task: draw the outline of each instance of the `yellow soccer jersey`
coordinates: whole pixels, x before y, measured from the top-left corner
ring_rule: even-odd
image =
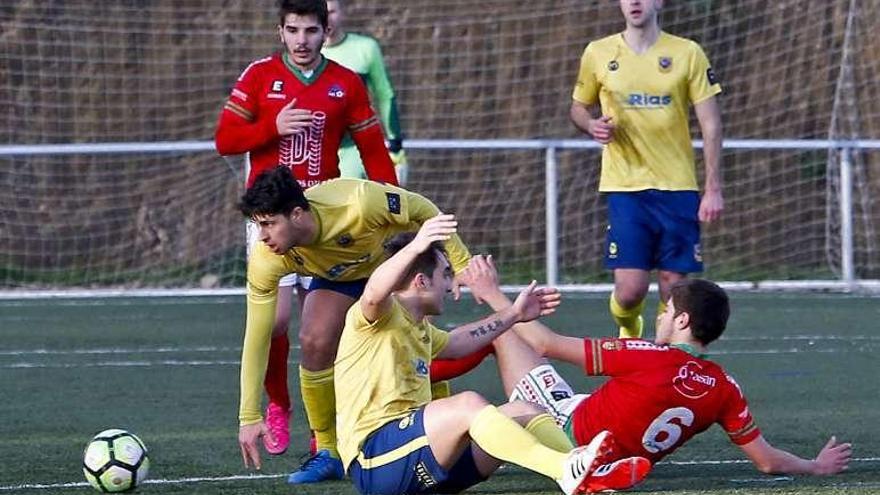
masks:
[[[305,190],[305,195],[318,222],[317,240],[312,245],[295,247],[283,255],[274,254],[263,242],[256,242],[248,262],[247,287],[247,318],[242,356],[239,421],[242,425],[254,423],[261,419],[260,396],[268,358],[272,326],[274,322],[278,283],[281,277],[290,273],[316,276],[330,280],[349,281],[367,278],[384,259],[384,242],[400,232],[417,230],[423,222],[439,213],[439,209],[424,197],[397,187],[359,179],[336,179]],[[453,269],[457,273],[467,266],[470,255],[458,235],[445,243]]]
[[[583,52],[573,96],[574,100],[586,105],[600,104],[603,115],[610,116],[616,126],[613,139],[603,150],[599,190],[603,192],[653,189],[677,191],[682,190],[698,190],[688,119],[690,106],[722,92],[706,57],[698,43],[662,32],[655,44],[643,54],[636,54],[629,47],[620,33],[590,43]]]
[[[348,311],[334,366],[334,380],[336,397],[338,450],[346,468],[357,456],[361,445],[369,434],[389,421],[401,418],[431,401],[431,390],[429,370],[430,363],[448,343],[449,334],[436,328],[425,319],[420,322],[414,321],[412,316],[393,296],[390,310],[373,323],[369,323],[363,315],[360,304],[356,303]]]

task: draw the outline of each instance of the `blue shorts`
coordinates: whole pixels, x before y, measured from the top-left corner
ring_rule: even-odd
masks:
[[[349,466],[348,473],[358,491],[365,495],[388,495],[444,493],[458,493],[485,480],[476,467],[471,449],[467,449],[448,472],[436,460],[428,444],[423,421],[424,407],[403,418],[392,421],[375,430],[365,441],[357,458]],[[389,454],[397,449],[399,455]]]
[[[643,191],[607,193],[609,222],[605,250],[605,265],[607,269],[628,268],[651,270],[656,269],[682,273],[701,272],[703,268],[700,241],[700,227],[698,217],[700,197],[696,191],[661,191],[652,189]]]
[[[353,281],[344,282],[338,281],[334,281],[317,277],[313,277],[307,289],[310,291],[321,289],[334,291],[348,296],[357,299],[363,294],[367,279],[361,279]]]

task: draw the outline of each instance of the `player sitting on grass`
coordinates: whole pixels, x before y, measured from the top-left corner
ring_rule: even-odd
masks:
[[[643,456],[655,463],[713,424],[718,423],[760,471],[766,473],[830,475],[846,470],[851,457],[851,444],[839,443],[833,435],[814,459],[804,459],[773,446],[762,436],[750,413],[745,399],[737,383],[719,366],[706,358],[706,347],[721,335],[725,328],[729,313],[728,296],[719,286],[706,280],[686,279],[673,284],[667,308],[660,318],[654,343],[639,339],[593,339],[561,336],[537,321],[522,324],[493,342],[505,389],[513,400],[525,400],[541,406],[553,415],[575,444],[582,445],[600,431],[609,430],[616,440],[615,454],[621,456]],[[467,283],[478,297],[494,308],[508,307],[508,298],[497,289],[497,276],[491,258],[474,257],[469,264]],[[579,365],[590,375],[611,376],[610,380],[588,395],[577,395],[542,355]]]
[[[452,287],[452,268],[441,243],[455,235],[457,223],[452,215],[439,215],[426,221],[416,233],[398,234],[385,245],[391,257],[377,267],[370,276],[360,299],[348,311],[334,366],[340,455],[353,482],[360,493],[402,494],[425,493],[454,493],[485,480],[504,461],[515,463],[556,480],[566,494],[591,490],[592,474],[605,457],[612,440],[608,432],[599,432],[586,447],[571,449],[571,443],[549,415],[530,403],[515,401],[496,408],[475,392],[463,392],[444,399],[431,401],[429,366],[434,357],[460,357],[484,346],[514,325],[554,312],[560,297],[554,289],[538,289],[533,282],[510,304],[499,306],[495,315],[460,326],[448,333],[435,328],[426,317],[442,313],[445,297]],[[647,459],[638,460],[615,471],[624,488],[646,474]]]

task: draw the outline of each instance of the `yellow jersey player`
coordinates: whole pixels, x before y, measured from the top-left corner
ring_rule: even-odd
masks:
[[[657,315],[663,314],[671,285],[690,273],[702,271],[702,255],[700,245],[700,223],[718,219],[724,207],[721,187],[720,160],[722,135],[720,113],[715,96],[722,91],[705,54],[697,43],[662,32],[657,21],[662,0],[619,0],[627,26],[623,32],[590,43],[584,50],[574,91],[570,115],[575,126],[604,145],[599,190],[607,197],[609,219],[605,251],[605,265],[614,273],[614,290],[610,298],[610,309],[622,337],[640,337],[643,329],[642,310],[649,285],[651,270],[657,269],[661,303]],[[692,104],[695,110],[704,143],[705,182],[702,200],[699,195],[688,123],[689,108]]]
[[[514,302],[485,319],[462,325],[447,333],[434,327],[427,317],[443,313],[444,298],[453,283],[450,259],[440,243],[449,241],[457,229],[453,215],[439,215],[423,224],[417,233],[399,234],[388,243],[389,258],[372,273],[358,302],[349,308],[335,363],[336,395],[341,457],[358,492],[365,494],[457,493],[488,478],[503,461],[512,462],[557,480],[565,493],[583,493],[591,474],[606,454],[612,438],[603,431],[587,446],[575,450],[550,416],[527,402],[512,402],[496,408],[475,392],[465,392],[431,402],[429,362],[436,357],[458,358],[486,345],[518,322],[530,321],[554,311],[560,300],[557,290],[537,289],[534,282],[522,291]]]
[[[336,447],[333,362],[346,311],[361,294],[367,277],[384,259],[383,241],[398,233],[416,229],[426,220],[438,214],[438,208],[424,197],[393,186],[357,179],[336,179],[310,188],[304,192],[287,167],[279,167],[259,175],[241,199],[240,210],[258,226],[260,242],[255,244],[248,262],[247,285],[247,318],[242,355],[239,440],[245,465],[261,466],[256,440],[262,435],[272,438],[260,413],[261,388],[266,370],[280,278],[290,272],[313,277],[303,305],[299,337],[301,345],[300,384],[303,402],[311,429],[315,432],[318,453],[287,481],[294,483],[306,483],[341,478],[343,474]],[[460,239],[454,235],[446,244],[453,268],[457,271],[466,268],[470,255]]]

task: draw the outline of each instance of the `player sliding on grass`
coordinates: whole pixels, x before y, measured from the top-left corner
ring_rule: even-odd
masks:
[[[485,480],[503,461],[512,462],[555,479],[566,494],[630,486],[648,473],[649,461],[639,458],[607,468],[599,467],[612,441],[611,434],[599,431],[586,447],[575,449],[549,415],[530,403],[515,401],[496,408],[475,392],[465,392],[431,402],[429,367],[432,358],[464,356],[489,343],[517,322],[525,322],[553,312],[560,299],[557,290],[536,288],[534,282],[520,293],[512,304],[499,304],[496,313],[482,320],[462,325],[447,333],[430,324],[428,316],[442,314],[445,296],[452,288],[452,268],[441,243],[449,241],[455,233],[457,224],[452,215],[439,215],[426,221],[416,233],[399,234],[386,245],[390,258],[373,271],[359,300],[349,309],[334,366],[340,455],[357,489],[364,494],[454,493]]]
[[[706,359],[707,346],[724,332],[729,312],[727,293],[713,282],[697,279],[685,279],[673,285],[666,311],[661,315],[654,343],[638,339],[584,339],[559,335],[537,321],[516,325],[515,330],[495,340],[496,356],[506,391],[512,399],[526,400],[540,405],[554,416],[575,444],[583,445],[600,431],[609,430],[616,439],[616,454],[620,456],[643,456],[655,463],[713,424],[718,423],[762,473],[830,475],[846,470],[851,457],[851,445],[831,438],[814,459],[804,459],[773,446],[762,436],[750,413],[741,389],[720,366]],[[494,308],[505,308],[510,303],[497,287],[497,276],[491,258],[474,257],[462,279],[478,297]],[[570,387],[542,355],[579,365],[590,375],[604,375],[612,378],[589,395],[575,395]]]

